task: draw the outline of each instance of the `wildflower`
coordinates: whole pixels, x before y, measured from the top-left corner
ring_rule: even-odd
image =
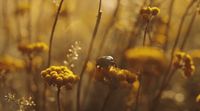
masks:
[[[36,105],[35,102],[34,102],[32,97],[27,97],[29,98],[25,97],[17,98],[16,97],[14,94],[8,93],[9,94],[5,95],[5,99],[7,102],[16,104],[18,108],[17,111],[28,111],[32,110],[35,105]]]
[[[50,85],[56,86],[59,87],[65,86],[69,89],[71,89],[73,84],[75,84],[77,81],[78,83],[79,77],[76,75],[70,70],[65,66],[52,66],[46,69],[41,72],[42,78]]]
[[[159,14],[160,13],[160,9],[157,7],[152,7],[151,10],[152,15],[155,16]]]
[[[153,17],[158,15],[160,13],[160,9],[157,7],[151,7],[147,6],[149,7],[145,7],[140,10],[140,13],[145,20],[149,20]]]
[[[25,44],[20,44],[18,47],[19,51],[23,53],[24,54],[30,55],[31,54],[40,53],[48,50],[48,47],[45,43],[41,42],[36,42],[38,43],[27,44],[23,45]]]
[[[192,58],[190,55],[184,52],[177,52],[175,55],[174,62],[173,63],[175,68],[178,69],[182,69],[184,71],[184,75],[187,77],[191,77],[194,72],[195,68]]]
[[[70,49],[69,47],[66,57],[66,61],[65,59],[64,63],[67,67],[71,68],[71,69],[75,67],[74,62],[75,64],[75,60],[76,62],[79,58],[79,51],[81,50],[80,43],[76,41],[73,45],[71,45]]]
[[[142,70],[143,73],[147,75],[149,74],[152,75],[159,75],[162,71],[166,69],[167,65],[167,59],[164,53],[160,49],[152,47],[136,47],[138,48],[133,48],[128,50],[125,52],[125,56],[132,70],[139,71],[137,70]]]
[[[111,67],[100,69],[102,70],[98,70],[96,76],[95,74],[96,80],[97,80],[109,85],[111,88],[115,88],[119,86],[120,85],[124,86],[128,85],[132,85],[137,79],[137,75],[136,74],[129,71],[125,69],[121,69],[113,66],[109,66]]]
[[[19,59],[9,56],[3,56],[5,57],[1,57],[0,60],[0,74],[4,74],[9,72],[19,70],[24,68],[24,66],[25,66],[23,61]]]

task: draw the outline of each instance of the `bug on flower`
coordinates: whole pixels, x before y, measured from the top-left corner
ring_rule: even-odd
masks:
[[[96,66],[98,70],[99,69],[108,68],[110,66],[117,66],[113,57],[111,56],[103,56],[99,58],[98,58],[96,62]]]

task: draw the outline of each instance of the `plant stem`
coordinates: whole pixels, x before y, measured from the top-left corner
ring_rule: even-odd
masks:
[[[28,39],[30,43],[32,38],[32,33],[31,29],[32,25],[31,23],[32,21],[31,12],[32,0],[28,0],[29,9],[28,10],[28,22],[27,26],[28,34]]]
[[[149,19],[146,24],[144,33],[143,40],[143,46],[145,46],[146,37],[148,30],[148,28],[150,21]]]
[[[108,94],[107,94],[102,107],[100,111],[105,111],[107,105],[110,97],[112,95],[113,89],[109,89],[109,90]]]
[[[167,70],[164,75],[163,78],[161,85],[161,87],[158,93],[155,98],[154,98],[152,107],[151,107],[150,111],[154,111],[156,110],[160,100],[160,98],[163,92],[166,87],[165,85],[167,80],[168,80],[167,78],[169,77],[171,70],[173,63],[172,65],[173,58],[175,51],[176,48],[178,44],[182,28],[183,28],[183,25],[185,21],[185,19],[191,7],[193,6],[194,2],[193,0],[187,7],[181,19],[180,26],[179,24],[178,32],[176,37],[175,42],[172,49],[170,62],[168,66]]]
[[[40,9],[36,22],[36,26],[37,28],[35,36],[36,34],[36,40],[34,41],[39,41],[40,39],[39,38],[41,31],[40,25],[41,21],[41,19],[43,16],[44,11],[43,11],[45,8],[45,1],[44,0],[40,1],[39,7],[40,7],[39,11]]]
[[[186,34],[185,35],[182,43],[180,49],[183,50],[185,45],[186,45],[188,39],[191,31],[192,30],[192,26],[193,26],[195,20],[198,13],[195,11],[192,17],[188,27],[187,30]],[[198,8],[200,4],[200,0],[199,0],[197,4],[197,8]]]
[[[140,82],[139,87],[136,95],[136,99],[135,102],[136,100],[135,105],[134,111],[138,111],[139,103],[141,91],[142,81],[142,75],[139,75],[139,84]]]
[[[60,102],[60,89],[62,88],[58,87],[57,88],[57,111],[61,111]]]
[[[169,34],[170,28],[172,17],[172,13],[175,0],[171,0],[169,7],[168,14],[169,16],[166,26],[167,24],[165,32],[166,38],[166,39],[163,49],[164,47],[165,52],[167,50],[169,39]]]
[[[101,55],[103,50],[104,44],[105,46],[105,41],[107,40],[107,36],[110,30],[113,26],[115,24],[117,15],[119,11],[120,3],[121,0],[117,0],[117,5],[115,10],[113,14],[110,22],[107,27],[106,26],[105,33],[103,35],[101,43],[100,41],[99,50],[97,54],[97,57]]]
[[[57,10],[55,19],[53,25],[51,32],[50,38],[49,41],[49,47],[48,58],[48,62],[47,67],[49,67],[51,63],[51,55],[52,49],[52,45],[54,34],[58,19],[62,6],[64,0],[61,0],[59,4],[59,6]]]
[[[22,40],[21,27],[21,25],[19,15],[15,15],[16,17],[15,18],[16,22],[15,20],[17,33],[16,35],[17,43],[20,43]],[[17,10],[19,2],[18,0],[14,0],[15,10]]]
[[[49,46],[48,57],[48,61],[47,66],[48,68],[51,64],[51,59],[52,45],[54,34],[58,19],[62,6],[62,5],[64,1],[65,0],[61,0],[58,7],[55,18],[52,28],[50,37],[49,42]],[[46,109],[45,105],[46,107],[46,93],[47,87],[45,83],[44,84],[43,99],[43,109],[44,111]]]
[[[2,10],[3,24],[2,22],[3,26],[4,34],[5,39],[4,39],[2,51],[1,50],[0,54],[3,54],[1,55],[5,54],[9,47],[9,44],[11,36],[9,27],[8,22],[9,24],[8,10],[8,1],[6,0],[4,1],[2,1]]]
[[[84,64],[80,74],[80,80],[78,84],[77,91],[77,111],[80,111],[80,100],[81,86],[83,78],[84,73],[88,62],[91,54],[95,38],[96,38],[96,36],[100,22],[102,14],[101,8],[102,2],[103,1],[99,0],[99,3],[98,14],[94,30],[92,36],[92,38],[90,42],[89,48],[87,53],[86,58],[84,62]]]

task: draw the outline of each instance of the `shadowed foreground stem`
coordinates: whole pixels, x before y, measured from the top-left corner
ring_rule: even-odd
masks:
[[[61,111],[60,102],[60,87],[57,87],[57,111]]]
[[[113,91],[113,89],[109,89],[109,90],[108,94],[107,94],[102,107],[100,111],[105,111],[106,107],[111,96]]]
[[[166,87],[166,83],[171,73],[170,73],[172,68],[173,62],[172,63],[173,59],[173,58],[175,51],[175,50],[177,47],[180,37],[183,26],[184,23],[187,15],[190,9],[193,5],[195,1],[191,1],[187,7],[181,19],[180,23],[176,37],[175,42],[172,48],[170,62],[166,71],[163,77],[162,84],[161,82],[161,87],[158,93],[154,99],[153,101],[152,108],[151,106],[150,111],[156,111],[159,103],[160,103],[160,98],[162,95],[162,94]]]

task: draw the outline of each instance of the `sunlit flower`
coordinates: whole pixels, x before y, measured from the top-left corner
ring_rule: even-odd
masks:
[[[158,49],[159,48],[149,47],[136,47],[138,48],[133,48],[126,51],[125,54],[127,61],[129,64],[132,70],[133,70],[137,71],[142,70],[142,71],[145,75],[148,74],[158,75],[166,68],[167,64],[167,59],[165,55],[162,50]]]
[[[75,84],[77,81],[78,83],[79,77],[76,75],[70,70],[65,66],[50,66],[50,67],[46,69],[41,72],[42,78],[50,85],[56,86],[59,87],[66,86],[66,88],[71,89],[73,84]]]
[[[24,54],[30,55],[31,54],[36,53],[40,53],[48,50],[48,47],[45,43],[41,42],[36,42],[38,43],[24,44],[20,44],[18,47],[19,51],[23,53]]]
[[[192,57],[188,54],[184,52],[177,52],[175,55],[174,61],[173,64],[174,62],[174,67],[177,69],[182,69],[184,71],[184,75],[187,77],[191,77],[195,70],[195,68]]]
[[[21,60],[20,59],[9,56],[3,56],[5,57],[1,57],[0,60],[0,73],[4,73],[18,70],[23,69],[25,67],[25,63]]]
[[[150,20],[153,16],[157,16],[160,12],[160,9],[157,7],[153,7],[147,6],[149,7],[145,7],[140,10],[140,13],[145,20]]]
[[[79,58],[79,53],[81,50],[80,44],[77,40],[74,44],[72,44],[68,50],[67,54],[66,55],[66,60],[64,60],[64,64],[68,67],[72,69],[73,68],[75,67],[75,63]]]
[[[125,69],[121,69],[116,67],[111,66],[111,67],[98,70],[96,74],[95,75],[96,80],[97,80],[109,85],[110,87],[115,88],[119,86],[124,86],[131,85],[137,80],[137,76],[136,74],[129,71]]]

